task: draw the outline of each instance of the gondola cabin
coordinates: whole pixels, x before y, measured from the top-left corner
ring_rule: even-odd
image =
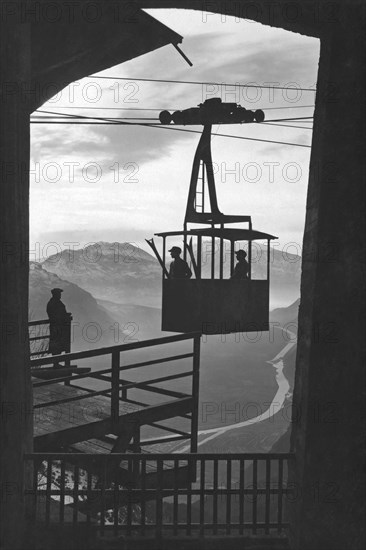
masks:
[[[267,331],[269,327],[270,246],[270,242],[274,236],[249,229],[225,228],[205,228],[179,232],[160,233],[156,235],[163,238],[163,254],[164,262],[163,277],[162,330],[166,331],[181,332],[200,331],[204,334],[213,334],[237,332]],[[191,278],[174,278],[169,276],[169,263],[172,259],[167,260],[170,239],[176,242],[180,237],[185,245],[185,256],[193,272]],[[258,258],[258,251],[265,256],[265,278],[258,279],[252,277],[252,245],[254,241],[264,242],[268,243],[266,247],[256,247],[256,258]],[[249,270],[246,277],[235,277],[235,267],[239,262],[236,252],[246,250]]]
[[[270,241],[277,238],[272,235],[253,230],[250,215],[225,215],[219,209],[217,199],[211,151],[211,135],[213,123],[231,124],[236,123],[259,123],[264,121],[264,112],[259,110],[254,113],[234,104],[223,104],[220,98],[213,98],[200,105],[198,109],[191,109],[170,115],[167,111],[161,113],[160,119],[163,124],[202,124],[204,128],[194,158],[183,231],[174,231],[155,234],[163,239],[162,254],[161,258],[153,240],[147,240],[162,267],[163,275],[162,330],[176,332],[200,331],[204,334],[219,334],[223,333],[265,331],[269,329]],[[256,248],[266,255],[266,267],[253,277],[253,245],[255,241],[266,241],[266,247]],[[171,251],[170,243],[174,244],[173,265],[168,264],[167,254]],[[180,270],[175,269],[179,264]]]

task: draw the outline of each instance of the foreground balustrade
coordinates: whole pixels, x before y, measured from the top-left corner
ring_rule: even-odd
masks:
[[[296,497],[287,482],[287,465],[294,455],[288,454],[118,454],[111,455],[42,453],[26,454],[25,461],[27,474],[31,473],[26,491],[26,498],[32,511],[34,524],[48,526],[59,524],[72,526],[83,524],[103,535],[150,536],[158,538],[169,536],[182,536],[191,537],[243,535],[282,535],[288,524],[284,512],[285,501]]]

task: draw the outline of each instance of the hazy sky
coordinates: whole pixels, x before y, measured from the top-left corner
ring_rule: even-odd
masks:
[[[181,229],[183,223],[192,163],[199,135],[151,128],[118,126],[33,125],[31,160],[31,246],[44,255],[55,253],[55,246],[47,248],[47,243],[55,242],[62,248],[69,242],[84,244],[100,240],[141,243],[156,232]],[[236,102],[250,109],[263,108],[268,119],[312,116],[314,92],[288,91],[222,86],[215,88],[197,85],[133,82],[133,78],[149,78],[268,85],[315,88],[318,66],[319,40],[245,21],[218,15],[182,10],[148,10],[151,14],[184,37],[182,48],[194,64],[190,68],[171,45],[100,73],[112,77],[129,77],[132,81],[85,79],[66,89],[41,109],[91,116],[157,117],[158,112],[124,111],[118,109],[183,109],[195,106],[207,98],[221,96],[223,101]],[[259,142],[217,137],[212,142],[220,210],[225,214],[251,214],[254,228],[277,235],[281,247],[289,242],[302,243],[310,149]],[[311,145],[311,122],[298,121],[298,128],[251,124],[214,126],[214,131],[233,135]],[[86,107],[112,107],[118,110],[86,110]]]

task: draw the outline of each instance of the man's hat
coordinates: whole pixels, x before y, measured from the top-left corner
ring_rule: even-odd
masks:
[[[59,288],[53,288],[51,291],[52,294],[59,293],[63,292],[63,289]]]
[[[238,256],[241,255],[239,256],[243,255],[245,258],[247,255],[247,254],[244,250],[240,249],[236,251],[235,250],[235,254]]]
[[[173,246],[168,252],[176,252],[180,254],[182,251],[182,249],[181,248],[177,246]]]

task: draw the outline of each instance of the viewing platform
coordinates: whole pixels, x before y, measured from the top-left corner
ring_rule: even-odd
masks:
[[[288,453],[198,454],[198,418],[200,333],[188,333],[109,347],[49,357],[46,344],[38,357],[29,360],[33,375],[34,421],[34,453],[25,456],[27,485],[25,491],[26,501],[30,503],[36,548],[44,547],[97,550],[108,548],[149,548],[162,550],[176,544],[182,549],[194,548],[195,541],[200,540],[205,548],[248,548],[282,550],[287,549],[285,504],[292,494],[287,482],[288,463],[294,456]],[[179,453],[180,443],[189,441],[189,452]],[[167,353],[171,344],[175,353]]]
[[[116,474],[123,483],[135,477],[119,460],[112,458],[118,453],[147,453],[158,446],[160,452],[169,451],[172,445],[184,441],[189,441],[190,452],[195,453],[197,449],[200,337],[200,333],[192,333],[61,355],[33,358],[30,362],[31,370],[38,375],[33,377],[34,429],[34,448],[36,452],[70,452],[70,463],[75,462],[72,453],[78,453],[78,464],[95,474],[92,461],[85,455],[110,454],[108,477]],[[63,373],[68,367],[53,367],[54,364],[90,364],[91,359],[95,362],[92,367],[72,367],[74,373],[86,369],[87,373],[58,376],[58,372]],[[180,484],[186,484],[188,479],[187,468],[182,468],[179,474]],[[180,347],[184,353],[166,354],[170,344]],[[156,474],[150,465],[145,474],[156,480]],[[181,429],[176,426],[177,419],[186,427]],[[47,375],[46,380],[42,375],[42,368]],[[172,484],[168,477],[163,483]],[[170,466],[167,462],[164,470],[169,470]],[[132,360],[138,351],[137,360]],[[142,361],[142,352],[146,356]],[[95,366],[96,357],[99,366]],[[128,361],[123,360],[128,354]]]

